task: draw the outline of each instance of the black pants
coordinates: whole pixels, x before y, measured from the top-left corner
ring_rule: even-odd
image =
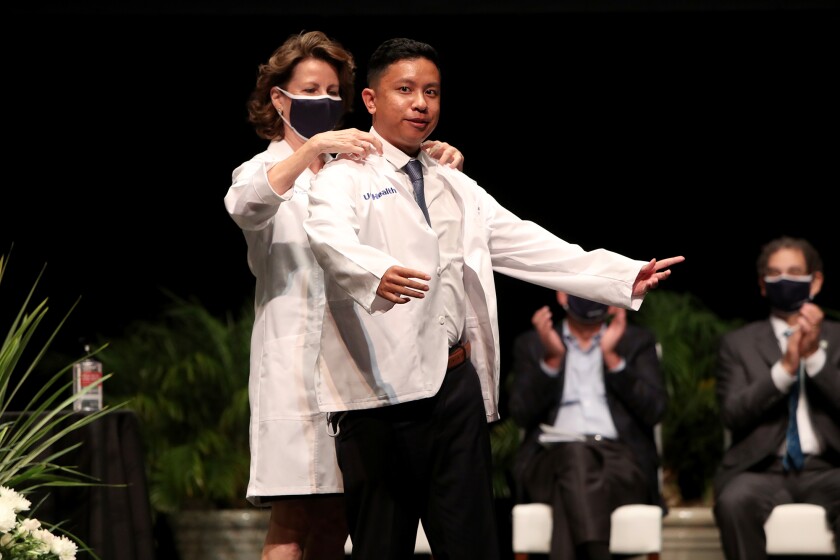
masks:
[[[716,498],[714,509],[715,518],[720,532],[723,551],[727,560],[766,560],[766,538],[763,527],[773,508],[779,504],[797,502],[818,504],[827,510],[827,521],[835,534],[835,544],[840,545],[840,469],[833,463],[816,456],[807,457],[802,471],[788,473],[783,470],[781,459],[768,460],[765,465],[752,471],[741,473],[731,479]],[[840,546],[834,556],[840,560]]]
[[[352,560],[405,560],[413,557],[418,521],[422,520],[435,560],[499,560],[499,555],[492,486],[489,431],[478,377],[472,364],[468,361],[448,371],[438,394],[430,398],[378,408],[348,412],[340,422],[340,432],[336,439],[337,457],[343,476],[349,528],[353,545]]]
[[[524,475],[525,487],[532,500],[552,505],[553,523],[551,547],[549,558],[553,560],[570,560],[576,558],[607,557],[608,553],[612,511],[622,505],[633,503],[647,503],[649,494],[647,480],[628,446],[616,441],[589,438],[587,441],[556,443],[535,457]]]

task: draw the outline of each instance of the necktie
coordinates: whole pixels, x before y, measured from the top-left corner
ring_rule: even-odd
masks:
[[[785,471],[796,470],[801,470],[804,464],[804,456],[802,452],[801,447],[798,430],[797,415],[802,370],[802,366],[800,362],[796,380],[788,396],[788,402],[789,418],[786,439],[786,450],[783,459],[783,467]]]
[[[422,172],[422,164],[417,159],[411,159],[404,168],[409,176],[411,180],[414,192],[415,199],[418,205],[421,209],[425,217],[427,224],[431,225],[427,207],[426,205],[424,191],[424,184]]]

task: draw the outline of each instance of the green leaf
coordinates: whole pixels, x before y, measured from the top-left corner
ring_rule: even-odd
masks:
[[[198,300],[181,298],[169,293],[170,303],[155,321],[140,321],[130,324],[121,336],[112,339],[100,356],[103,362],[121,374],[110,382],[106,399],[127,399],[139,418],[146,454],[151,503],[156,512],[170,513],[189,508],[244,507],[250,460],[248,435],[250,413],[248,395],[251,332],[254,319],[253,299],[246,301],[239,314],[214,314]]]

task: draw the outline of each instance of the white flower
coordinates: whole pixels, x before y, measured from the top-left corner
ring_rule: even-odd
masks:
[[[18,528],[18,531],[25,534],[29,534],[41,527],[41,523],[36,519],[29,518],[21,521]]]
[[[74,560],[76,556],[77,548],[76,544],[66,537],[62,536],[54,538],[51,545],[51,552],[55,554],[59,557],[59,560]]]
[[[56,536],[44,529],[37,529],[30,534],[38,541],[37,552],[45,554],[50,552],[52,543]]]
[[[19,512],[29,510],[30,502],[21,495],[8,487],[0,486],[0,560],[76,560],[77,545],[65,536],[56,536],[46,529],[42,528],[40,521],[32,518],[19,518]]]
[[[14,539],[14,535],[8,532],[4,532],[0,538],[0,551],[4,548],[8,548],[8,547]]]
[[[28,510],[30,506],[30,501],[23,497],[23,496],[12,489],[5,486],[0,486],[0,507],[5,505],[13,509],[15,513]]]
[[[17,516],[13,509],[0,504],[0,533],[7,533],[17,524]]]
[[[12,489],[5,486],[0,486],[0,532],[6,533],[14,528],[17,522],[17,514],[21,511],[29,510],[30,502],[21,495]]]

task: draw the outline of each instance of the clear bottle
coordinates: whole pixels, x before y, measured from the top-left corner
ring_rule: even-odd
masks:
[[[101,362],[91,357],[88,357],[73,364],[73,394],[76,395],[91,384],[100,380],[103,375],[103,366]],[[76,399],[73,403],[73,410],[79,412],[91,412],[101,410],[103,403],[103,386],[100,384],[82,396]],[[86,354],[90,352],[90,346],[85,344],[84,349]]]

